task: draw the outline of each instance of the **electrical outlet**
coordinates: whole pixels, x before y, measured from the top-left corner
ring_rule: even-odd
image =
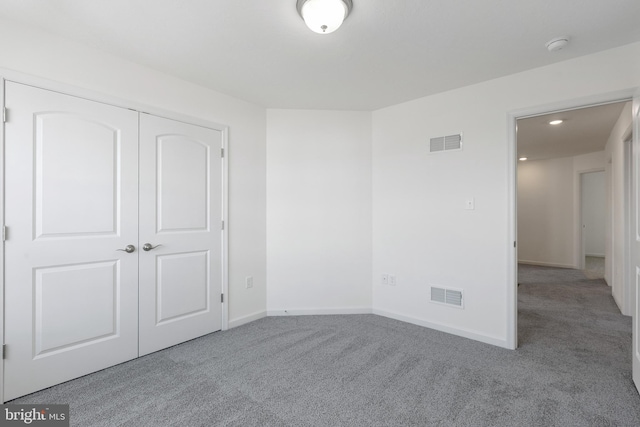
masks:
[[[253,288],[253,277],[251,276],[247,276],[245,279],[246,288],[248,289]]]
[[[388,285],[389,283],[389,275],[387,274],[382,274],[382,285]]]
[[[468,210],[474,210],[475,208],[475,201],[473,197],[469,198],[465,201],[465,209]]]
[[[394,275],[389,275],[389,285],[392,286],[396,286],[396,276]]]

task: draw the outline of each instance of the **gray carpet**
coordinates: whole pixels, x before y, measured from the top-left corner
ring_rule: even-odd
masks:
[[[630,319],[620,315],[613,302],[608,287],[600,280],[588,280],[572,271],[523,266],[519,291],[520,348],[515,352],[373,315],[286,317],[267,318],[226,332],[213,334],[13,401],[17,403],[70,403],[72,425],[87,426],[453,426],[640,426],[640,398],[632,383],[630,369]]]
[[[589,279],[603,279],[605,276],[605,257],[601,257],[585,256],[585,267],[584,272],[585,276]]]

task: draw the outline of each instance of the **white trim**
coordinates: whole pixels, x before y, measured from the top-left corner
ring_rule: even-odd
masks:
[[[507,123],[507,178],[508,202],[507,211],[508,215],[507,226],[508,243],[507,268],[507,302],[506,319],[508,348],[517,348],[517,319],[518,315],[517,288],[517,248],[513,248],[513,242],[517,240],[517,148],[516,127],[518,119],[537,116],[560,111],[566,111],[589,106],[601,105],[628,100],[633,98],[638,88],[632,88],[624,90],[567,100],[559,102],[509,111],[506,113]]]
[[[585,257],[591,257],[604,258],[607,256],[604,254],[593,254],[587,253],[586,252]]]
[[[634,247],[632,242],[633,238],[632,234],[635,226],[632,221],[633,189],[634,156],[632,140],[625,139],[623,146],[623,186],[624,234],[624,244],[622,280],[623,284],[624,306],[620,309],[624,315],[633,316],[634,308],[634,296],[635,282],[633,273],[634,257],[633,259]],[[611,267],[611,282],[608,286],[612,286],[614,282],[613,265],[615,257],[612,243],[611,248],[612,259],[608,260]],[[611,231],[613,237],[613,214],[611,215]],[[633,125],[633,118],[629,131]],[[615,242],[612,236],[611,241]]]
[[[267,316],[292,316],[315,315],[339,315],[362,314],[370,314],[374,311],[369,307],[346,307],[342,308],[316,308],[294,309],[283,309],[267,310]]]
[[[523,260],[519,260],[518,263],[521,264],[531,265],[536,266],[553,267],[558,268],[573,269],[577,269],[579,268],[575,265],[561,264],[557,263],[553,263],[541,261]]]
[[[79,87],[11,70],[0,68],[0,76],[7,81],[12,81],[20,84],[32,86],[43,89],[77,97],[92,101],[132,110],[190,124],[218,130],[222,131],[228,128],[226,125],[208,120],[186,115],[181,113],[152,106],[134,101]]]
[[[606,167],[599,167],[575,171],[574,178],[574,207],[573,211],[574,227],[574,254],[574,263],[578,269],[585,269],[586,243],[584,238],[583,219],[584,214],[582,210],[583,206],[582,193],[582,175],[590,173],[602,172],[606,173]]]
[[[508,349],[512,349],[507,340],[466,329],[459,328],[440,323],[423,320],[383,310],[373,309],[373,314],[412,324],[436,330],[458,336]]]
[[[427,321],[411,317],[384,310],[374,309],[363,307],[352,307],[348,308],[330,308],[279,310],[268,310],[265,316],[272,317],[299,316],[316,315],[341,315],[372,314],[400,321],[470,339],[504,348],[511,349],[506,340],[467,329],[458,328],[448,325],[440,323]],[[264,312],[259,312],[248,316],[233,320],[230,324],[235,327],[252,322],[264,317]]]
[[[631,202],[630,215],[632,223],[631,230],[633,234],[632,239],[630,259],[633,261],[629,267],[633,272],[633,284],[631,287],[631,297],[633,306],[632,317],[632,346],[633,350],[632,367],[632,378],[636,389],[640,390],[640,355],[638,351],[640,344],[640,331],[638,327],[640,320],[640,296],[638,287],[639,261],[640,255],[639,250],[640,232],[638,220],[640,213],[640,188],[638,187],[640,175],[640,88],[638,88],[633,96],[632,113],[632,124],[633,128],[632,145],[632,153],[633,157],[631,166],[632,197]]]
[[[5,124],[3,119],[0,124],[0,227],[5,226],[5,221],[4,214],[5,210],[4,201],[5,200],[4,193],[5,184],[4,181],[4,165],[5,163],[4,158],[5,148],[4,144]],[[4,240],[0,245],[0,344],[5,345],[4,326],[4,245]],[[0,364],[0,403],[4,403],[4,359]],[[4,78],[0,77],[0,102],[2,107],[5,108],[5,95],[4,97],[5,82]]]
[[[266,309],[262,311],[258,312],[232,320],[228,322],[228,329],[232,329],[261,319],[267,317]]]
[[[222,319],[222,323],[221,328],[223,331],[229,329],[229,265],[228,261],[229,239],[229,219],[228,214],[229,210],[228,205],[229,177],[228,170],[229,160],[228,127],[224,127],[222,131],[222,149],[224,154],[221,159],[222,167],[222,211],[221,215],[223,221],[224,227],[221,233],[222,238],[221,241],[221,260],[222,264],[221,268],[222,280],[222,292],[224,296],[221,313]]]
[[[559,112],[569,111],[588,107],[592,107],[622,102],[627,102],[631,100],[636,90],[632,88],[628,89],[602,94],[572,99],[515,110],[508,112],[508,116],[518,119],[524,119]]]
[[[506,348],[512,349],[516,349],[518,344],[518,329],[517,322],[518,318],[517,297],[518,271],[517,226],[517,169],[518,165],[516,140],[517,126],[517,117],[513,114],[507,114],[507,136],[508,140],[507,149],[507,196],[508,204],[507,209],[508,213],[507,224],[507,263],[506,318]]]

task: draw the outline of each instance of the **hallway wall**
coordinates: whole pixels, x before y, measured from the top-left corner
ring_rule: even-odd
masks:
[[[623,110],[609,137],[605,148],[606,156],[606,162],[607,188],[609,188],[607,204],[609,208],[606,213],[605,279],[612,288],[612,294],[622,313],[631,316],[632,308],[632,299],[628,292],[625,296],[624,254],[625,248],[625,192],[627,187],[625,183],[625,149],[624,136],[631,127],[632,117],[632,106],[630,101]],[[634,286],[629,282],[629,289]]]
[[[607,201],[605,171],[600,171],[581,174],[581,193],[582,229],[584,252],[585,256],[605,257],[606,226],[606,199]]]
[[[580,216],[580,172],[605,168],[605,152],[601,151],[577,156],[534,161],[518,162],[518,252],[519,262],[530,264],[572,268],[579,268],[581,261],[580,235],[581,231]]]

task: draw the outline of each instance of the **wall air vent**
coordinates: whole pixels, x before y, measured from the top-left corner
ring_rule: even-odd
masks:
[[[430,138],[430,153],[457,150],[462,150],[462,134],[456,134],[452,135]]]
[[[430,302],[442,304],[459,308],[463,308],[463,291],[459,289],[446,288],[440,287],[431,286]]]

